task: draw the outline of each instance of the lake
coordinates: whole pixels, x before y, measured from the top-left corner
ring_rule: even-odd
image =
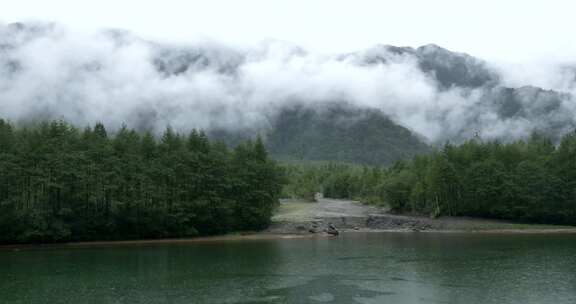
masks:
[[[193,303],[392,303],[523,303],[576,303],[576,234],[468,234],[446,233],[345,233],[339,237],[323,238],[253,240],[148,245],[113,246],[94,248],[39,248],[16,251],[0,250],[0,304],[66,303]]]

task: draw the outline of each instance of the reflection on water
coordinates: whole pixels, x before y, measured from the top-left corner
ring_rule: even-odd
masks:
[[[311,280],[295,286],[268,289],[263,296],[251,300],[237,302],[243,304],[266,303],[308,303],[312,302],[333,303],[363,303],[358,301],[363,298],[371,298],[393,294],[393,292],[364,290],[354,285],[350,285],[346,283],[346,278],[335,276],[320,276]]]
[[[336,238],[265,240],[232,242],[73,249],[69,248],[24,250],[18,252],[0,251],[0,303],[14,304],[57,303],[140,303],[151,304],[162,303],[237,304],[260,303],[463,303],[576,303],[576,235],[496,235],[409,233],[352,233]]]

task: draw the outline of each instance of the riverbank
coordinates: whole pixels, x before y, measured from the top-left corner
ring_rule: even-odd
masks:
[[[193,243],[214,243],[244,241],[273,240],[287,240],[317,238],[330,238],[334,236],[322,232],[314,233],[295,232],[273,233],[266,231],[262,232],[254,232],[247,234],[231,234],[225,235],[178,239],[159,239],[137,240],[111,241],[76,242],[64,243],[38,244],[24,244],[0,245],[0,251],[15,251],[41,249],[82,248],[115,247],[118,246],[136,246],[171,245]],[[522,234],[527,235],[532,234],[536,235],[549,234],[576,234],[576,227],[558,228],[548,227],[546,228],[528,228],[506,229],[466,230],[424,230],[418,232],[425,233],[460,234]],[[416,231],[409,229],[341,229],[341,233],[347,233],[351,234],[360,233],[413,233]]]
[[[546,225],[514,223],[505,221],[458,217],[442,217],[433,219],[426,217],[388,214],[386,210],[372,206],[366,206],[354,201],[327,199],[322,199],[317,202],[309,202],[288,200],[282,202],[279,209],[273,218],[271,226],[264,231],[235,233],[225,235],[188,238],[106,241],[74,242],[69,243],[0,245],[0,250],[16,250],[42,248],[71,248],[152,245],[192,243],[202,243],[236,241],[249,241],[279,239],[297,239],[319,237],[333,237],[324,232],[331,224],[342,233],[459,233],[490,234],[576,234],[576,227],[568,226]]]
[[[259,240],[282,239],[298,239],[310,237],[312,235],[294,234],[274,234],[259,232],[250,232],[252,233],[238,234],[230,234],[215,236],[196,237],[192,238],[166,239],[127,240],[109,241],[97,241],[75,242],[61,243],[39,244],[20,244],[0,245],[0,250],[16,250],[42,248],[86,248],[99,247],[122,246],[156,245],[160,245],[192,243],[206,243],[215,242],[238,241]]]
[[[42,249],[83,248],[89,248],[127,246],[139,246],[168,245],[200,243],[214,243],[244,241],[273,240],[287,240],[317,238],[330,238],[334,236],[322,232],[316,233],[289,232],[281,233],[271,233],[266,231],[264,232],[255,232],[248,234],[233,234],[217,236],[177,239],[160,239],[138,240],[110,241],[77,242],[63,243],[39,244],[24,244],[0,245],[0,251],[13,251]],[[576,228],[570,227],[568,228],[537,228],[503,229],[479,230],[424,230],[418,232],[425,233],[462,234],[522,234],[527,235],[532,234],[536,235],[549,234],[576,234]],[[342,229],[341,232],[353,234],[358,233],[414,233],[414,230],[404,229]]]
[[[308,202],[287,200],[282,202],[270,228],[265,232],[275,234],[293,234],[320,233],[326,230],[328,226],[333,225],[340,231],[387,232],[459,232],[512,233],[576,233],[576,227],[566,226],[531,224],[516,223],[507,221],[460,217],[446,217],[432,218],[421,216],[397,215],[388,213],[385,209],[372,206],[366,206],[354,201],[327,199],[321,199],[317,202]]]

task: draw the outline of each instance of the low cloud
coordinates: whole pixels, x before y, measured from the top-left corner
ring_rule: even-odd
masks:
[[[399,49],[382,46],[352,54],[332,55],[311,53],[287,42],[267,41],[252,49],[233,48],[216,42],[197,42],[191,45],[169,45],[146,41],[122,31],[107,31],[91,34],[73,32],[57,25],[36,24],[16,25],[0,25],[0,116],[20,123],[40,119],[64,119],[81,126],[100,121],[114,128],[124,123],[134,127],[159,132],[169,125],[183,131],[193,128],[246,129],[267,129],[281,108],[297,103],[318,108],[323,104],[342,101],[361,107],[377,108],[400,124],[424,136],[431,142],[456,141],[478,134],[488,138],[512,139],[524,136],[537,129],[564,132],[574,129],[576,104],[571,96],[574,89],[574,71],[567,66],[551,65],[536,77],[524,77],[522,69],[512,66],[491,66],[464,54],[452,53],[435,46],[417,49]],[[446,76],[450,69],[463,74],[470,84]],[[532,85],[559,92],[546,92],[526,85]],[[508,92],[503,86],[516,88]]]

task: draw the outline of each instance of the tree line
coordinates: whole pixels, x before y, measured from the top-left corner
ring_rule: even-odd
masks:
[[[386,205],[394,212],[420,214],[432,216],[468,216],[503,219],[530,222],[576,225],[576,131],[564,136],[559,143],[555,144],[545,137],[535,134],[528,139],[509,143],[490,141],[474,138],[460,145],[447,144],[433,153],[417,156],[410,160],[397,162],[389,168],[367,167],[346,164],[290,165],[286,169],[290,182],[284,189],[284,195],[310,198],[313,192],[320,191],[327,197],[357,199],[366,203]]]
[[[17,127],[6,121],[0,119],[0,243],[46,242],[177,237],[215,234],[233,231],[262,229],[268,225],[282,187],[282,169],[269,158],[261,139],[245,141],[230,151],[223,143],[210,141],[202,131],[193,130],[187,135],[182,135],[168,127],[159,139],[149,132],[142,133],[123,127],[111,136],[101,123],[81,130],[63,121],[46,122],[30,127]]]

